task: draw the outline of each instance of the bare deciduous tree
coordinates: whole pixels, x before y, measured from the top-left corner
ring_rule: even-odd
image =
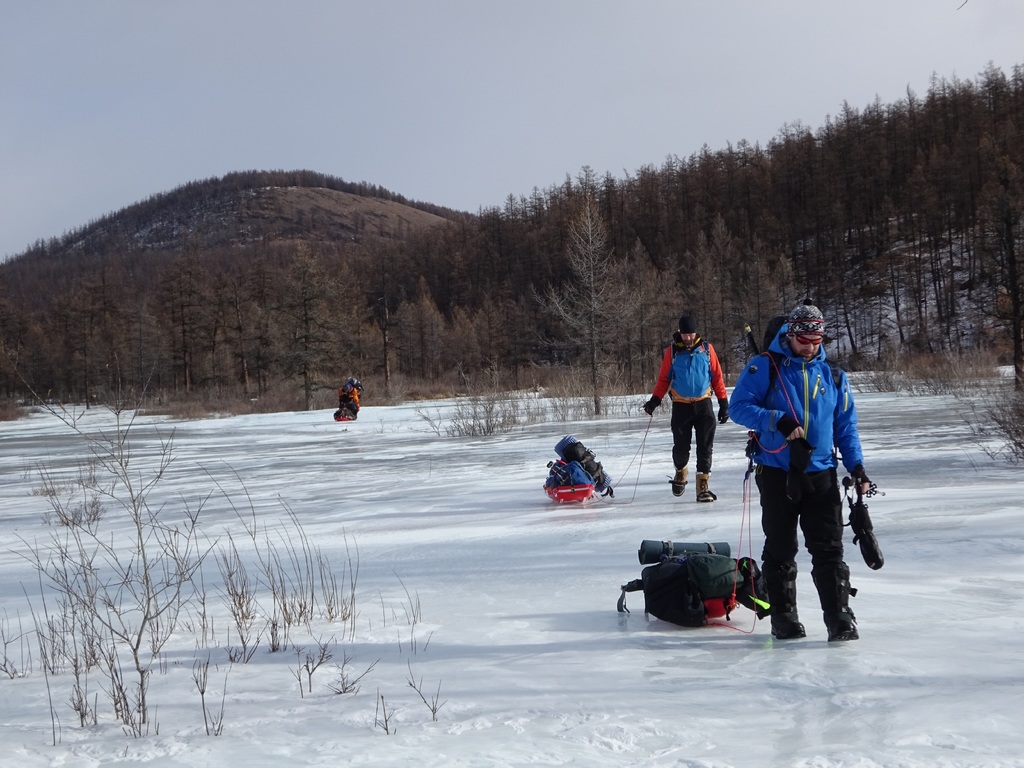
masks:
[[[68,627],[73,637],[65,646],[74,650],[67,658],[73,668],[82,661],[82,649],[102,643],[100,664],[107,674],[107,692],[121,721],[133,736],[149,733],[150,713],[147,697],[153,662],[178,625],[179,615],[196,590],[195,576],[208,552],[200,543],[197,525],[199,510],[186,509],[180,520],[171,520],[165,511],[149,507],[148,496],[164,475],[172,459],[172,436],[161,440],[147,474],[138,468],[146,463],[131,454],[128,439],[133,420],[119,411],[113,432],[98,436],[81,430],[74,414],[50,409],[84,440],[95,461],[95,471],[78,477],[86,493],[107,499],[120,518],[128,523],[124,535],[104,531],[95,520],[90,525],[78,524],[70,512],[56,517],[67,522],[53,534],[48,545],[33,548],[32,562],[56,590],[65,614],[75,617]],[[122,670],[122,656],[131,657],[131,682]]]
[[[593,399],[595,416],[601,414],[602,369],[609,335],[615,327],[615,320],[622,310],[626,295],[621,279],[617,279],[617,263],[607,243],[606,227],[596,202],[591,196],[583,200],[568,229],[567,260],[574,278],[559,290],[552,286],[542,299],[542,304],[565,324],[569,337],[584,353]]]

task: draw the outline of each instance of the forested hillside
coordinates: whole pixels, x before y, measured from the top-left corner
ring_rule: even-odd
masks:
[[[408,201],[385,191],[306,172],[237,174],[160,195],[0,265],[0,381],[7,398],[23,398],[30,389],[57,399],[103,401],[124,393],[161,400],[273,398],[296,407],[321,407],[338,380],[356,373],[373,393],[452,392],[483,386],[526,387],[561,379],[595,381],[603,391],[644,391],[652,386],[660,351],[682,310],[693,311],[731,374],[745,361],[744,322],[759,330],[767,319],[808,295],[822,307],[835,340],[827,350],[850,366],[869,367],[904,354],[954,354],[981,349],[1024,368],[1021,258],[1024,245],[1024,67],[1008,75],[991,67],[973,80],[935,78],[925,95],[911,93],[897,103],[844,107],[820,126],[786,125],[766,146],[739,144],[666,159],[618,179],[585,169],[562,183],[469,215]]]

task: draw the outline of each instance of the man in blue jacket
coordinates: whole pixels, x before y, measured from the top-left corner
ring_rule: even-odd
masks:
[[[807,636],[797,613],[796,590],[797,523],[812,561],[812,574],[830,641],[853,640],[859,638],[855,618],[849,607],[849,569],[843,558],[843,520],[835,448],[839,451],[843,464],[865,493],[871,486],[864,469],[855,406],[845,372],[832,370],[821,344],[826,330],[821,310],[806,302],[795,307],[765,353],[750,361],[738,379],[730,401],[730,418],[754,432],[753,460],[757,465],[755,477],[760,494],[765,541],[762,557],[771,610],[772,635],[781,640]]]

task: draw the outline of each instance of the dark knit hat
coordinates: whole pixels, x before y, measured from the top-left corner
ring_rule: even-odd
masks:
[[[697,325],[695,316],[691,314],[683,314],[679,319],[679,331],[684,334],[697,333]]]
[[[825,333],[825,326],[822,312],[807,299],[802,303],[793,308],[790,312],[787,319],[789,332],[800,333]]]

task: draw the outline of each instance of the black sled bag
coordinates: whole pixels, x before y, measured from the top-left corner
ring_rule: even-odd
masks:
[[[620,612],[626,611],[624,598],[626,592],[643,590],[646,613],[667,622],[686,627],[706,626],[708,618],[728,617],[738,603],[760,613],[762,609],[754,598],[762,601],[765,592],[762,575],[756,563],[748,558],[737,560],[724,555],[695,553],[680,557],[665,558],[662,562],[643,569],[640,578],[623,586],[619,606]]]
[[[684,559],[673,558],[662,563],[645,568],[641,574],[641,580],[645,603],[645,612],[660,619],[680,626],[697,627],[705,625],[706,621],[703,601],[695,588],[690,582],[688,562]]]

